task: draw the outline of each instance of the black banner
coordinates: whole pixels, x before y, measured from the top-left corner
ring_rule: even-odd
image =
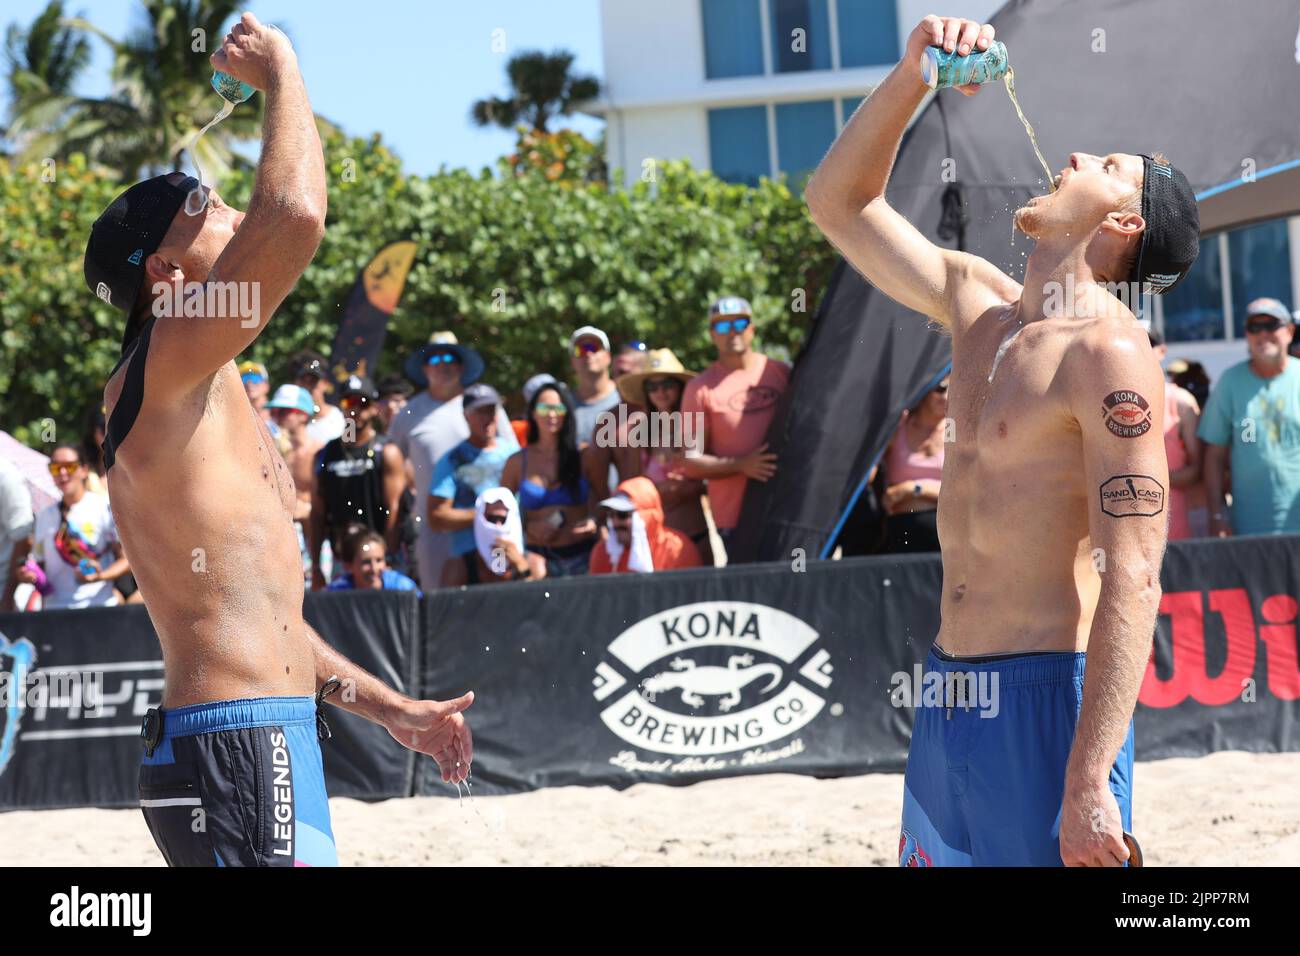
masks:
[[[881,556],[846,560],[569,579],[441,591],[420,599],[409,593],[312,593],[305,599],[304,616],[340,652],[405,693],[442,700],[473,688],[477,699],[468,714],[475,736],[474,792],[495,793],[573,784],[625,787],[638,782],[685,783],[717,776],[773,771],[832,776],[903,769],[913,712],[890,700],[900,681],[914,676],[938,628],[939,559],[934,556]],[[1268,752],[1300,749],[1300,671],[1297,648],[1300,535],[1171,544],[1162,573],[1164,592],[1154,649],[1135,715],[1138,759],[1200,755],[1224,748]],[[143,607],[0,615],[0,809],[135,805],[141,716],[162,698],[162,665],[157,641]],[[381,728],[333,707],[327,713],[334,737],[322,746],[329,793],[366,799],[457,792],[441,782],[431,759],[405,751]]]
[[[161,703],[163,684],[161,649],[144,606],[132,606],[0,615],[0,793],[0,810],[70,807],[129,807],[138,805],[137,776],[141,756],[140,725],[146,710]],[[414,593],[309,593],[303,607],[306,620],[351,660],[400,689],[417,695],[415,646],[419,635],[420,604]],[[398,745],[384,729],[332,706],[326,716],[334,738],[321,746],[330,795],[374,799],[407,796],[412,792],[416,756]]]
[[[475,689],[477,700],[469,713],[475,736],[475,780],[482,793],[594,782],[622,788],[639,782],[684,783],[715,776],[767,772],[798,772],[832,776],[903,768],[911,717],[889,705],[890,677],[923,655],[937,628],[938,561],[913,557],[786,565],[753,565],[730,569],[545,581],[512,587],[507,601],[500,585],[435,594],[429,602],[426,689],[437,699]],[[419,793],[446,791],[434,768],[425,766]]]

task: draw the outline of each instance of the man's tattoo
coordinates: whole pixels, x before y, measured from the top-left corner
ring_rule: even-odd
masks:
[[[1127,438],[1137,438],[1151,429],[1153,423],[1149,404],[1145,398],[1134,390],[1115,390],[1103,399],[1103,417],[1107,428],[1118,437]]]
[[[1148,475],[1121,475],[1110,478],[1100,486],[1101,505],[1103,512],[1114,517],[1141,516],[1149,517],[1162,514],[1166,491],[1159,481]]]

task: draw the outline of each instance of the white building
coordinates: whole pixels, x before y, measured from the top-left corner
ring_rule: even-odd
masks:
[[[681,157],[730,181],[756,183],[760,177],[784,173],[796,184],[813,169],[862,98],[894,66],[912,28],[929,12],[987,20],[1003,0],[681,0],[601,0],[604,74],[601,97],[585,109],[606,119],[607,159],[611,169],[622,168],[626,183],[636,180],[650,160]],[[1169,357],[1202,361],[1212,375],[1246,357],[1243,306],[1253,298],[1273,295],[1293,307],[1300,287],[1300,219],[1263,222],[1203,239],[1198,264],[1176,291],[1158,299],[1151,315],[1170,343]]]
[[[812,170],[861,99],[893,67],[913,26],[932,10],[929,0],[661,0],[649,4],[626,0],[601,0],[604,75],[601,99],[586,108],[605,117],[609,167],[623,169],[626,182],[638,177],[648,159],[684,158],[731,181],[757,182],[758,177],[784,172],[794,181]],[[942,5],[945,13],[984,19],[1000,6],[1000,0],[952,0]]]

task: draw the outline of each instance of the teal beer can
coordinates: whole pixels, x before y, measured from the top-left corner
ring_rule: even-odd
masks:
[[[923,52],[920,65],[924,82],[932,89],[955,87],[970,84],[982,84],[1001,79],[1007,72],[1010,63],[1005,45],[999,41],[993,41],[985,51],[961,56],[954,52],[949,53],[939,46],[929,46]]]

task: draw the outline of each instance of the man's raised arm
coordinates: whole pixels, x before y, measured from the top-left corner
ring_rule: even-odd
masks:
[[[253,305],[252,316],[244,313],[158,321],[154,334],[155,347],[167,352],[169,369],[185,369],[195,382],[221,367],[251,345],[312,259],[324,232],[327,198],[323,154],[312,111],[292,46],[282,32],[261,24],[246,12],[211,58],[214,67],[264,92],[266,102],[262,146],[252,194],[244,218],[210,269],[208,283],[237,283],[234,301]]]
[[[805,196],[813,219],[842,255],[876,287],[907,307],[951,328],[955,288],[967,277],[993,289],[1005,299],[1018,295],[1014,283],[989,263],[970,255],[937,247],[885,202],[886,187],[903,133],[928,89],[920,73],[920,59],[926,47],[936,45],[965,54],[986,50],[994,35],[993,26],[959,18],[931,16],[924,18],[909,37],[903,58],[851,118],[806,186]],[[968,96],[980,88],[976,86],[958,88]]]

